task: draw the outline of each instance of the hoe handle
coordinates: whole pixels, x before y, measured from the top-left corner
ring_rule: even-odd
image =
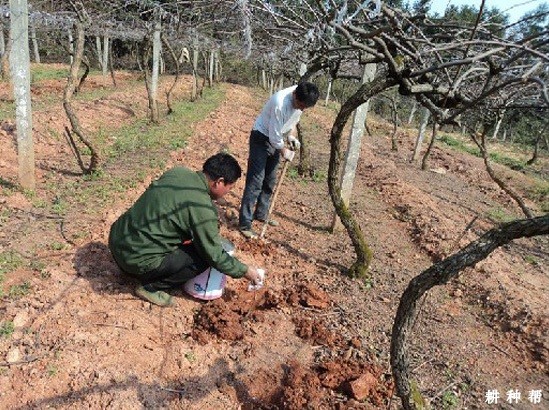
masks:
[[[290,161],[285,161],[278,181],[272,196],[267,216],[264,223],[262,230],[260,234],[260,238],[264,238],[270,218],[273,211],[275,203],[286,173],[287,169],[289,165]]]

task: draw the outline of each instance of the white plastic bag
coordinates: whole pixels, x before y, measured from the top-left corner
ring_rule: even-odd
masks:
[[[184,285],[184,290],[193,297],[204,300],[211,300],[216,299],[222,296],[227,280],[226,275],[213,268],[208,268],[202,273],[188,281]]]
[[[203,272],[185,283],[183,286],[184,291],[196,298],[204,300],[211,300],[219,298],[223,295],[224,289],[226,285],[227,279],[226,275],[218,271],[217,269],[209,267]],[[224,250],[231,256],[234,254],[235,246],[229,241],[222,238],[222,245]]]

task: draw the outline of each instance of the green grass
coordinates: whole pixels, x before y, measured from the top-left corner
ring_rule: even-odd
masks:
[[[439,140],[445,144],[456,149],[457,150],[462,152],[466,152],[477,157],[481,157],[480,151],[478,147],[469,145],[464,142],[460,140],[445,134],[440,136]]]
[[[442,399],[442,405],[443,409],[447,410],[454,409],[456,408],[459,402],[459,400],[457,396],[454,392],[450,391],[447,391],[443,394]]]
[[[459,151],[468,153],[477,157],[482,157],[481,153],[478,147],[467,143],[451,136],[447,135],[443,135],[438,139],[445,144]],[[518,171],[523,170],[526,166],[526,161],[521,160],[507,156],[498,152],[490,152],[489,157],[492,161]]]
[[[12,285],[9,290],[8,295],[10,299],[18,299],[26,295],[30,292],[31,287],[30,283],[26,281],[26,282],[23,283],[18,285]]]
[[[15,270],[23,265],[23,259],[21,255],[16,252],[12,251],[8,251],[0,253],[0,286],[5,277],[5,274]]]
[[[146,119],[139,119],[116,130],[100,129],[92,138],[95,142],[100,141],[100,157],[105,160],[100,170],[92,174],[83,176],[80,180],[68,182],[61,187],[51,187],[57,195],[51,210],[58,215],[64,215],[73,203],[85,206],[88,210],[101,209],[112,201],[112,197],[119,196],[144,181],[147,176],[156,170],[163,170],[169,157],[169,152],[185,146],[193,131],[193,124],[202,120],[225,99],[225,87],[204,90],[203,97],[195,102],[181,101],[173,104],[174,113],[161,119],[160,124],[152,124]]]
[[[55,241],[49,244],[49,248],[54,251],[59,251],[64,250],[67,246],[68,244],[60,242]]]
[[[205,89],[202,99],[195,102],[184,101],[174,104],[174,113],[162,120],[160,125],[151,124],[147,119],[141,119],[116,131],[112,135],[116,141],[109,150],[109,158],[119,158],[133,152],[165,148],[172,150],[184,147],[192,133],[191,124],[203,120],[209,112],[213,111],[220,104],[224,97],[224,88]]]
[[[541,211],[545,213],[549,212],[549,182],[545,181],[538,181],[532,186],[527,189],[527,194],[528,198],[540,204]]]
[[[0,337],[3,338],[8,338],[13,334],[14,330],[14,325],[12,321],[4,321],[0,323]]]
[[[527,166],[526,159],[518,159],[495,151],[489,153],[489,158],[494,162],[505,166],[516,171],[528,171],[527,174],[534,180],[533,184],[524,188],[524,195],[529,199],[539,204],[541,212],[549,212],[549,182],[543,177],[543,173],[531,166]],[[478,148],[456,138],[446,135],[442,135],[440,139],[443,143],[459,151],[465,152],[478,157],[482,157]],[[497,210],[493,210],[495,219],[501,222],[508,221],[507,216],[503,215]],[[527,153],[523,153],[525,156]]]
[[[498,207],[499,208],[494,208],[487,211],[487,216],[494,221],[500,223],[502,223],[509,222],[518,218],[514,215],[510,214],[503,209]]]
[[[43,64],[31,64],[31,83],[33,83],[45,80],[52,80],[67,79],[69,72],[69,66],[65,67],[57,67],[49,65]]]
[[[4,121],[8,119],[13,118],[14,116],[15,107],[13,102],[7,101],[1,101],[0,104],[0,121]]]
[[[190,363],[194,363],[196,360],[196,356],[194,352],[190,351],[191,352],[186,352],[184,356]]]
[[[287,178],[295,181],[299,180],[301,183],[306,184],[310,183],[311,181],[315,183],[325,183],[327,179],[327,173],[321,170],[314,170],[311,178],[306,178],[299,175],[297,164],[294,166],[290,166],[286,172]]]
[[[298,169],[295,167],[288,167],[287,172],[287,177],[290,179],[295,180],[300,179],[299,172],[298,174]]]
[[[13,182],[5,179],[0,176],[0,186],[5,189],[5,190],[10,191],[18,190],[18,186]]]
[[[540,264],[539,259],[532,255],[524,255],[523,257],[526,262],[532,265],[538,265]]]
[[[39,64],[33,63],[30,68],[31,74],[31,83],[34,83],[46,80],[62,80],[67,79],[70,71],[70,66],[68,65],[61,67],[48,64]],[[79,75],[80,77],[84,74],[85,70],[83,67],[80,70]],[[89,75],[96,74],[99,72],[96,70],[90,70]]]
[[[54,213],[60,216],[64,215],[67,211],[69,207],[69,206],[68,202],[63,199],[58,195],[57,195],[53,201],[52,206],[51,208]]]
[[[327,181],[327,175],[325,171],[315,169],[313,172],[312,179],[314,182],[319,183],[323,183]]]
[[[6,207],[6,208],[0,210],[0,227],[7,221],[8,221],[11,215],[11,211],[10,209]]]
[[[526,162],[513,158],[503,155],[497,152],[491,152],[489,155],[490,159],[499,164],[504,165],[514,170],[519,171],[526,167]]]

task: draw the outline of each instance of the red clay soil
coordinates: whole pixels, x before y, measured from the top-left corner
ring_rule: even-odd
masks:
[[[355,255],[346,232],[329,233],[333,212],[326,185],[329,128],[335,112],[321,104],[304,114],[303,129],[316,171],[313,178],[301,178],[290,168],[273,213],[281,226],[268,228],[265,240],[249,242],[238,234],[236,217],[244,181],[219,204],[222,235],[233,242],[240,260],[267,269],[265,288],[248,293],[246,281],[229,279],[223,298],[203,303],[175,290],[176,306],[161,309],[133,296],[134,284],[119,272],[106,246],[110,225],[163,169],[136,181],[136,187],[112,196],[109,207],[95,208],[74,202],[61,218],[43,211],[39,204],[56,202],[56,185],[95,183],[82,178],[63,138],[59,137],[66,123],[59,99],[53,104],[46,99],[62,90],[63,82],[51,82],[33,94],[38,188],[34,199],[12,188],[7,182],[17,180],[17,167],[13,120],[4,120],[0,133],[0,206],[0,252],[15,251],[36,262],[5,275],[1,322],[13,322],[14,333],[0,337],[0,407],[12,409],[56,408],[283,409],[399,409],[389,365],[391,328],[400,297],[408,282],[438,259],[455,251],[494,226],[488,215],[496,209],[520,216],[515,206],[487,176],[480,159],[442,147],[435,147],[428,172],[409,162],[415,130],[399,130],[398,152],[390,150],[390,125],[378,119],[369,120],[370,138],[365,136],[350,206],[375,254],[368,283],[344,276]],[[500,249],[450,283],[433,289],[422,302],[408,345],[413,380],[433,408],[493,408],[484,403],[487,389],[498,389],[502,396],[497,409],[540,409],[549,406],[549,274],[548,237],[519,240]],[[249,130],[267,94],[245,87],[223,84],[227,96],[221,106],[192,128],[193,134],[185,148],[172,152],[165,168],[178,164],[198,170],[206,158],[224,148],[246,165]],[[87,90],[103,89],[105,97],[77,103],[81,121],[86,130],[112,129],[146,115],[145,87],[126,73],[117,87],[92,76]],[[522,193],[531,183],[527,174],[496,167]],[[523,402],[511,405],[504,400],[507,390],[521,390]],[[30,290],[21,296],[8,296],[9,287],[26,282]],[[543,390],[542,404],[528,403],[529,390]],[[187,98],[189,82],[186,78],[177,94]],[[2,98],[9,101],[9,88],[3,89]],[[464,228],[478,215],[471,229]],[[538,205],[528,202],[537,215]]]

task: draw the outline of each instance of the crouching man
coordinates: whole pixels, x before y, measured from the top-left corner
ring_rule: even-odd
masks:
[[[195,171],[182,167],[176,167],[164,173],[158,180],[154,181],[132,206],[112,225],[109,237],[109,247],[116,262],[122,271],[138,280],[140,284],[136,289],[136,294],[147,301],[160,306],[168,306],[172,304],[172,296],[165,291],[179,287],[208,268],[212,267],[234,278],[245,277],[254,284],[261,281],[256,268],[245,265],[236,258],[228,254],[222,247],[219,230],[217,209],[211,200],[220,199],[230,191],[241,176],[241,168],[235,158],[228,154],[219,153],[206,160],[201,171]]]

